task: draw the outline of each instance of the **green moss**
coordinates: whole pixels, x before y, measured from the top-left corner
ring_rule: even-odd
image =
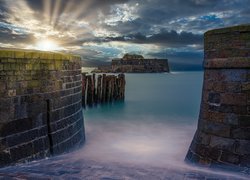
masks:
[[[23,58],[30,59],[39,59],[54,60],[70,60],[68,61],[77,60],[81,60],[80,56],[70,54],[62,53],[49,52],[32,50],[13,49],[0,49],[0,58],[8,58],[25,59]]]
[[[38,80],[31,80],[33,81],[28,81],[27,88],[31,88],[40,87],[40,81]]]

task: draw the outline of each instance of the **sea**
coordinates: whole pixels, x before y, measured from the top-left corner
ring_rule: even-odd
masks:
[[[84,110],[84,114],[85,120],[87,141],[85,151],[93,158],[102,160],[104,156],[106,162],[111,160],[120,162],[124,161],[136,163],[145,163],[159,165],[175,161],[177,163],[183,161],[196,129],[198,118],[201,98],[203,77],[203,72],[174,72],[168,73],[125,74],[126,78],[125,101],[112,104],[104,105]]]
[[[22,179],[101,179],[105,180],[120,179],[230,179],[242,179],[243,177],[225,172],[217,171],[204,168],[190,166],[184,162],[185,157],[197,127],[202,92],[203,76],[203,71],[189,72],[154,73],[136,74],[125,74],[126,81],[125,98],[124,102],[118,102],[85,109],[83,111],[86,134],[86,143],[82,148],[67,154],[45,159],[18,165],[11,167],[0,169],[0,178],[3,177]]]

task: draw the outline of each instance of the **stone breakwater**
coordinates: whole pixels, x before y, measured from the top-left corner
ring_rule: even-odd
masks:
[[[227,28],[214,30],[206,32],[204,36],[204,47],[205,55],[204,66],[205,70],[204,74],[203,91],[200,112],[198,127],[186,157],[187,161],[200,164],[211,167],[222,168],[239,171],[247,171],[249,174],[250,164],[250,25],[243,25]]]
[[[123,101],[125,96],[125,75],[123,74],[119,74],[118,76],[114,75],[110,75],[102,74],[104,75],[99,74],[96,78],[96,74],[89,75],[85,74],[82,74],[82,81],[83,87],[82,91],[83,93],[82,97],[83,107],[87,106],[91,107],[94,105],[106,103],[111,103],[115,101]]]
[[[16,163],[47,157],[53,155],[60,154],[68,151],[83,144],[85,140],[84,127],[82,109],[82,80],[80,62],[80,57],[66,54],[55,53],[35,51],[11,50],[0,50],[0,160],[0,167]]]

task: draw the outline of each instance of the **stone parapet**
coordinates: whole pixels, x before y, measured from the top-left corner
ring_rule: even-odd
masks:
[[[0,160],[0,167],[11,164],[50,156],[66,152],[81,145],[85,141],[82,107],[82,80],[80,62],[80,57],[74,55],[48,52],[4,49],[0,51]]]

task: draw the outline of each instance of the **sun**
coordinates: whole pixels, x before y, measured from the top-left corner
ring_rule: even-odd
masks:
[[[51,51],[60,50],[60,48],[57,43],[53,41],[48,39],[44,39],[44,40],[39,41],[36,45],[35,49],[43,51]]]

